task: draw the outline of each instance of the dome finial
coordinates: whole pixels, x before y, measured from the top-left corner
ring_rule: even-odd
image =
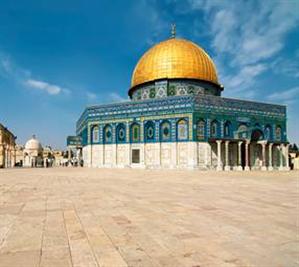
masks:
[[[175,38],[176,36],[176,24],[174,23],[172,24],[171,25],[171,38]]]

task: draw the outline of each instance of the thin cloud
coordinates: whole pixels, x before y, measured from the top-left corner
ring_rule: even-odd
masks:
[[[144,28],[143,32],[146,44],[151,46],[157,42],[166,29],[170,29],[170,25],[168,21],[167,23],[161,14],[159,9],[153,1],[145,0],[138,0],[131,11],[134,17]]]
[[[125,98],[120,95],[117,93],[114,92],[109,94],[109,99],[113,102],[123,102],[128,100],[128,98]]]
[[[86,96],[89,101],[92,101],[97,99],[97,95],[94,93],[90,92],[86,92]]]
[[[1,76],[7,79],[12,79],[18,82],[21,82],[27,79],[31,76],[31,72],[28,70],[26,70],[16,65],[10,57],[10,56],[0,51],[0,76]]]
[[[299,13],[297,12],[298,4],[294,1],[244,1],[234,2],[226,0],[221,1],[208,1],[214,4],[207,3],[207,1],[193,1],[193,7],[201,9],[206,13],[206,23],[210,26],[212,41],[212,45],[217,53],[221,53],[226,52],[234,56],[233,64],[242,65],[253,64],[272,57],[284,47],[286,34],[291,30],[295,28],[299,20]]]
[[[37,89],[45,92],[49,94],[50,95],[57,95],[63,92],[65,89],[57,85],[48,83],[43,81],[31,79],[29,79],[24,83],[28,86],[34,89]],[[69,92],[68,88],[67,91]]]
[[[4,55],[6,54],[0,52],[0,75],[6,78],[6,79],[10,79],[16,82],[24,85],[28,88],[35,89],[45,92],[50,95],[58,95],[62,93],[66,95],[70,95],[71,94],[71,90],[67,88],[62,87],[58,85],[39,80],[33,78],[31,72],[28,70],[22,68],[15,64],[8,55]]]
[[[115,92],[112,92],[108,94],[103,95],[105,96],[98,95],[92,92],[88,91],[87,90],[86,95],[88,102],[93,102],[97,101],[98,103],[99,104],[115,102],[123,102],[128,100],[128,98],[126,98]]]
[[[281,57],[273,61],[273,62],[271,65],[271,67],[274,73],[277,74],[282,74],[295,78],[299,78],[299,54],[296,53],[294,58],[290,59],[285,59]]]
[[[249,85],[254,85],[255,81],[251,78],[256,78],[270,68],[270,62],[285,46],[285,41],[287,34],[297,26],[299,21],[298,3],[295,1],[243,1],[233,2],[229,0],[216,1],[198,0],[189,0],[191,10],[201,10],[204,14],[201,20],[210,34],[211,44],[216,55],[216,59],[221,80],[225,81],[224,85],[232,87],[232,91],[246,91]],[[296,78],[298,74],[297,66],[288,62],[284,70],[286,74],[293,74]],[[249,71],[249,76],[243,75]],[[199,24],[195,21],[194,25]]]
[[[293,101],[299,98],[299,86],[297,86],[292,88],[278,92],[276,92],[268,96],[268,100],[275,101],[280,101],[284,103],[288,102],[289,104],[291,100],[292,104],[293,102]]]

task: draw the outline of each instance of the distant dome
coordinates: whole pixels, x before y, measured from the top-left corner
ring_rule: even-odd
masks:
[[[32,150],[38,151],[42,150],[42,147],[40,142],[36,139],[35,135],[33,135],[32,138],[27,141],[25,145],[25,150],[29,150],[34,151]]]

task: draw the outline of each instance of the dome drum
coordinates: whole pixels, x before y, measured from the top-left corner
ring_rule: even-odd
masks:
[[[131,99],[136,100],[143,100],[174,96],[191,95],[209,95],[220,96],[223,89],[220,86],[213,83],[202,80],[192,79],[162,79],[154,81],[148,82],[143,84],[135,86],[129,90],[129,95]]]

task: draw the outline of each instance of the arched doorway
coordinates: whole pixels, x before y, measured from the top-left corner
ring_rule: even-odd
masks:
[[[245,146],[245,142],[242,142],[241,147],[241,163],[242,169],[244,169],[246,164],[246,156],[245,152],[246,154]]]
[[[258,129],[256,129],[252,131],[251,136],[251,140],[252,142],[256,142],[264,139],[264,136],[262,131]]]
[[[258,142],[264,139],[264,133],[259,129],[254,129],[251,134],[251,140],[249,157],[250,161],[250,165],[252,169],[260,169],[262,166],[262,147],[260,143]]]

